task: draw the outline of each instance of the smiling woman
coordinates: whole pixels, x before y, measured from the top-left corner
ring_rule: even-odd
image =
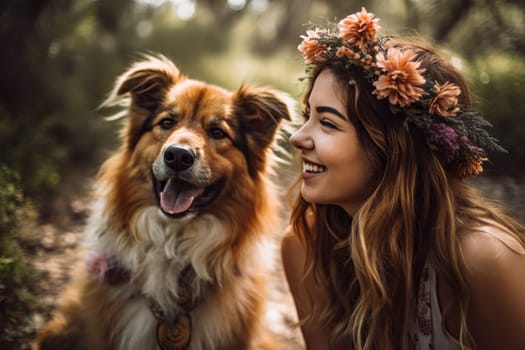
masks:
[[[370,160],[359,142],[356,130],[350,119],[346,114],[348,109],[341,93],[342,89],[334,74],[329,68],[320,73],[316,79],[307,102],[306,121],[303,125],[290,139],[291,143],[301,151],[303,165],[301,194],[306,201],[322,204],[331,204],[340,206],[348,212],[353,214],[362,204],[368,195],[367,190],[370,186],[373,167]]]
[[[489,151],[503,150],[486,130],[488,123],[471,108],[469,91],[461,74],[430,45],[419,38],[394,38],[377,36],[378,19],[364,9],[339,21],[338,26],[315,27],[307,32],[298,48],[304,56],[308,75],[308,89],[303,99],[306,121],[289,139],[300,154],[302,162],[299,193],[292,209],[291,223],[282,242],[283,265],[301,322],[301,329],[308,350],[334,349],[387,350],[523,349],[525,337],[525,228],[462,180],[481,173]]]

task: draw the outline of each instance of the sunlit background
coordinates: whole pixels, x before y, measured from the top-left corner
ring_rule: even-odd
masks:
[[[101,161],[117,147],[119,121],[107,121],[104,117],[112,112],[98,108],[112,87],[116,77],[144,53],[162,54],[173,60],[182,72],[191,77],[233,89],[244,83],[267,85],[280,89],[299,99],[304,87],[300,81],[304,67],[296,48],[309,22],[320,23],[338,20],[364,6],[380,18],[381,32],[389,35],[420,34],[439,45],[452,61],[467,77],[475,94],[476,105],[494,126],[493,133],[510,153],[492,156],[484,174],[476,183],[523,218],[525,158],[525,3],[521,0],[392,0],[386,1],[242,0],[5,0],[0,3],[0,32],[2,47],[0,58],[0,262],[0,349],[19,349],[32,330],[29,310],[35,299],[30,286],[35,277],[27,264],[42,224],[65,228],[71,221],[81,221],[89,187]]]

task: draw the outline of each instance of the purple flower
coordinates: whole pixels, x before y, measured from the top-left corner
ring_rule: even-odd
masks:
[[[436,150],[443,160],[447,163],[451,162],[457,155],[460,148],[459,142],[458,135],[453,128],[443,123],[434,123],[429,127],[428,132],[428,139],[430,143]]]

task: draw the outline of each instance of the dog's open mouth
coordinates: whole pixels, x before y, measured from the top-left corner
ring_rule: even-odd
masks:
[[[166,181],[159,181],[154,178],[154,183],[155,191],[159,200],[160,208],[165,214],[175,218],[179,218],[184,216],[210,204],[217,196],[222,186],[220,181],[208,187],[199,187],[183,180],[171,178]]]

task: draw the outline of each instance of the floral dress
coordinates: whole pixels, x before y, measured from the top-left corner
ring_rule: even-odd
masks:
[[[457,350],[460,348],[450,340],[446,335],[441,325],[442,321],[437,292],[436,274],[435,270],[428,262],[423,269],[420,280],[415,321],[412,326],[412,337],[414,341],[416,350]]]

